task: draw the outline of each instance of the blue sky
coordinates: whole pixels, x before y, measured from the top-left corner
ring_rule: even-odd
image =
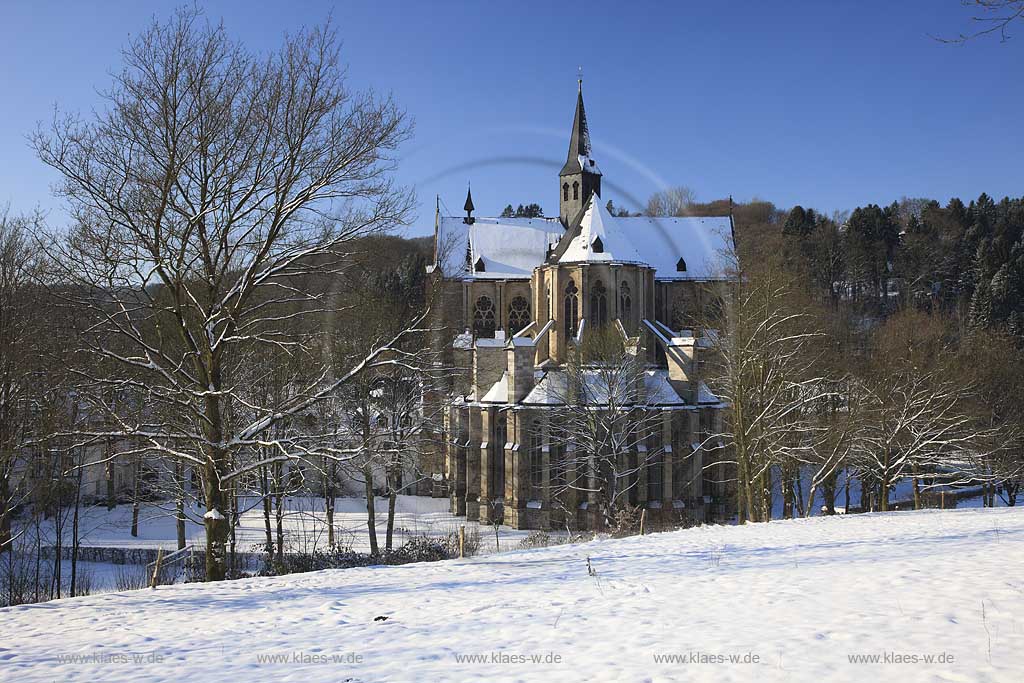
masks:
[[[202,3],[211,19],[224,19],[229,31],[255,49],[275,47],[284,31],[321,22],[330,11],[341,34],[353,85],[391,93],[415,121],[415,135],[402,151],[398,180],[418,193],[420,211],[411,234],[431,232],[435,193],[453,213],[460,213],[468,180],[480,215],[495,215],[506,204],[539,202],[548,214],[557,214],[557,173],[565,158],[580,64],[595,156],[604,173],[603,197],[633,208],[661,187],[685,183],[702,199],[761,197],[787,208],[797,203],[829,211],[912,196],[972,198],[984,191],[996,196],[1024,194],[1022,171],[1024,91],[1019,80],[1024,52],[1024,23],[1007,44],[994,37],[960,46],[937,43],[928,34],[953,35],[968,28],[969,13],[957,0],[733,2],[614,3],[472,2],[214,2]],[[0,10],[0,201],[19,211],[42,207],[58,225],[66,216],[50,192],[55,176],[38,162],[24,138],[55,106],[82,112],[103,104],[95,92],[109,85],[109,71],[118,65],[120,47],[155,15],[166,16],[180,3],[4,1]]]

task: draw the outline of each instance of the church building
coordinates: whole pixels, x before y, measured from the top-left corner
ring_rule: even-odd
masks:
[[[444,471],[453,513],[489,524],[496,519],[522,529],[601,529],[609,523],[602,503],[613,497],[643,511],[650,524],[710,521],[723,514],[726,491],[712,463],[717,451],[708,444],[719,429],[723,405],[701,380],[708,335],[699,329],[705,310],[727,276],[725,262],[732,243],[732,217],[659,217],[611,215],[601,198],[603,174],[594,157],[580,83],[566,160],[558,175],[559,216],[551,218],[477,217],[471,194],[467,194],[464,216],[436,216],[434,262],[429,268],[438,326],[450,331],[450,359],[459,372],[445,401]],[[581,351],[589,335],[617,334],[627,359],[631,353],[640,368],[628,406],[612,405],[609,391],[592,391],[585,401],[574,385],[599,383],[603,368],[584,366]],[[625,410],[643,423],[643,438],[618,441],[627,452],[614,454],[611,468],[621,480],[609,480],[579,435],[567,426],[580,411]]]

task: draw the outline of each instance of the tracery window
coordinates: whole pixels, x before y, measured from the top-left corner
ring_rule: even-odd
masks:
[[[531,314],[529,301],[525,298],[521,296],[516,296],[512,300],[509,306],[509,332],[513,334],[517,333],[531,323]]]
[[[489,297],[485,296],[480,296],[476,302],[473,317],[473,328],[474,336],[478,338],[493,338],[495,335],[495,309],[493,303]]]
[[[590,323],[596,327],[603,327],[607,322],[608,315],[607,310],[607,292],[602,282],[598,279],[594,284],[591,291],[590,312]]]
[[[565,289],[563,304],[563,314],[566,337],[574,337],[577,329],[579,308],[578,293],[578,289],[571,279]]]
[[[632,321],[631,306],[631,291],[627,281],[622,281],[620,288],[620,319],[626,324]]]
[[[492,498],[503,498],[505,485],[504,481],[505,467],[505,445],[507,441],[507,414],[498,410],[496,415],[489,474],[491,493]]]
[[[528,469],[529,471],[530,493],[530,498],[535,500],[541,498],[541,494],[543,483],[543,458],[541,424],[535,421],[529,431]]]

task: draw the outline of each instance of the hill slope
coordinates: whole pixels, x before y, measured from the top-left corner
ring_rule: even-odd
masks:
[[[1024,679],[1024,510],[1011,508],[861,515],[738,527],[707,527],[650,536],[518,552],[462,561],[337,571],[93,596],[1,610],[0,667],[4,680],[204,681],[553,680],[935,680],[1007,681]],[[880,663],[850,663],[858,656],[879,657]],[[919,663],[889,663],[915,655]]]

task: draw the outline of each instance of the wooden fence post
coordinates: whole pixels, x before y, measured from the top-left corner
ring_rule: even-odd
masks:
[[[460,526],[459,531],[459,558],[465,558],[465,526]]]
[[[161,546],[158,550],[157,557],[154,566],[154,571],[151,580],[151,588],[155,589],[158,583],[158,579],[160,570],[163,553],[163,549]]]

